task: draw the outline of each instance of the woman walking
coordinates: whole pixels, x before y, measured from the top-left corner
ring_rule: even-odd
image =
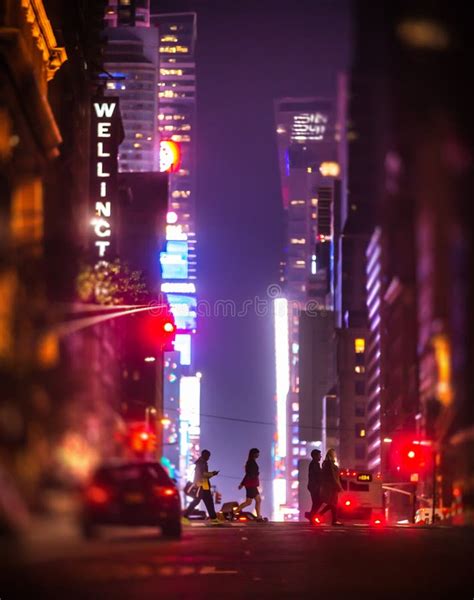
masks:
[[[321,515],[330,510],[332,515],[332,525],[339,526],[343,524],[337,520],[337,511],[338,493],[343,490],[340,480],[339,468],[336,464],[336,455],[335,450],[332,448],[327,451],[325,459],[323,462],[321,472],[321,500],[327,505],[318,513]]]
[[[259,468],[256,461],[259,456],[259,450],[256,448],[252,448],[249,452],[248,459],[245,466],[245,475],[242,481],[238,487],[238,489],[246,488],[246,499],[243,503],[239,505],[237,511],[238,513],[251,504],[253,499],[255,501],[255,508],[257,517],[257,521],[264,521],[261,515],[261,497],[258,489],[260,484],[259,479]]]

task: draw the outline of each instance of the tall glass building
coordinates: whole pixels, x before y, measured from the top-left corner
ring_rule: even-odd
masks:
[[[301,314],[309,309],[313,312],[323,311],[332,317],[333,295],[331,290],[334,247],[333,231],[334,199],[337,189],[334,176],[330,175],[321,167],[323,163],[336,163],[338,156],[338,137],[336,127],[335,100],[320,98],[283,98],[275,101],[275,118],[282,198],[286,216],[286,242],[281,268],[282,297],[275,301],[275,347],[277,382],[277,432],[274,453],[274,480],[273,484],[274,518],[281,520],[297,520],[299,516],[298,504],[300,464],[310,453],[313,448],[322,446],[323,397],[317,401],[314,397],[314,384],[309,384],[313,392],[305,394],[300,383],[306,372],[311,376],[311,369],[300,373],[300,353],[301,329]],[[332,328],[324,327],[318,335],[328,336]],[[323,348],[326,341],[321,339],[318,344]],[[316,319],[308,319],[309,326]]]

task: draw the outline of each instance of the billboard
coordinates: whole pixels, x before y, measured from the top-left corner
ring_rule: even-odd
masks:
[[[176,327],[178,331],[192,331],[196,329],[197,321],[196,319],[197,315],[197,301],[195,296],[184,295],[180,294],[167,294],[167,297],[170,308],[175,320]]]

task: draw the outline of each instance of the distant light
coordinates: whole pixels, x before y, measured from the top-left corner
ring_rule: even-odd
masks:
[[[416,455],[414,451],[412,450],[410,450],[407,455],[408,457],[408,458],[412,459],[415,458]]]
[[[168,418],[165,418],[161,419],[161,424],[166,427],[170,425],[171,424],[171,420]]]
[[[407,19],[398,25],[397,30],[397,34],[404,44],[417,48],[428,50],[446,50],[450,44],[450,38],[446,29],[439,23],[435,21],[427,19]]]
[[[168,333],[172,333],[175,329],[175,328],[174,324],[170,322],[166,322],[163,327],[164,331]]]
[[[288,301],[284,298],[276,298],[274,302],[275,349],[277,416],[277,452],[279,457],[285,457],[287,452],[287,397],[290,383],[289,378],[290,361],[289,360],[289,352]]]
[[[196,377],[199,379],[203,378],[202,377],[202,373],[200,372],[196,372]]]
[[[319,170],[321,174],[325,177],[338,177],[341,171],[339,163],[332,161],[326,161],[320,164]]]
[[[386,443],[391,443],[393,440],[391,438],[387,437],[383,439],[383,442]]]
[[[175,224],[178,220],[178,216],[176,212],[171,211],[167,213],[167,223],[170,224]]]
[[[148,363],[155,362],[157,358],[149,356],[144,359],[144,361]]]
[[[159,167],[160,172],[167,172],[171,173],[177,171],[179,168],[181,160],[181,153],[179,145],[177,143],[170,140],[163,140],[160,142],[159,159],[160,166]]]

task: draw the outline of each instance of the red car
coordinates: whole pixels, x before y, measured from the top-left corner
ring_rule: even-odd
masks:
[[[83,506],[81,518],[81,526],[84,537],[91,538],[97,534],[97,527],[105,525],[144,526],[155,526],[160,527],[164,536],[178,539],[181,535],[181,507],[179,494],[175,484],[159,463],[150,461],[105,465],[98,468],[83,493]]]

